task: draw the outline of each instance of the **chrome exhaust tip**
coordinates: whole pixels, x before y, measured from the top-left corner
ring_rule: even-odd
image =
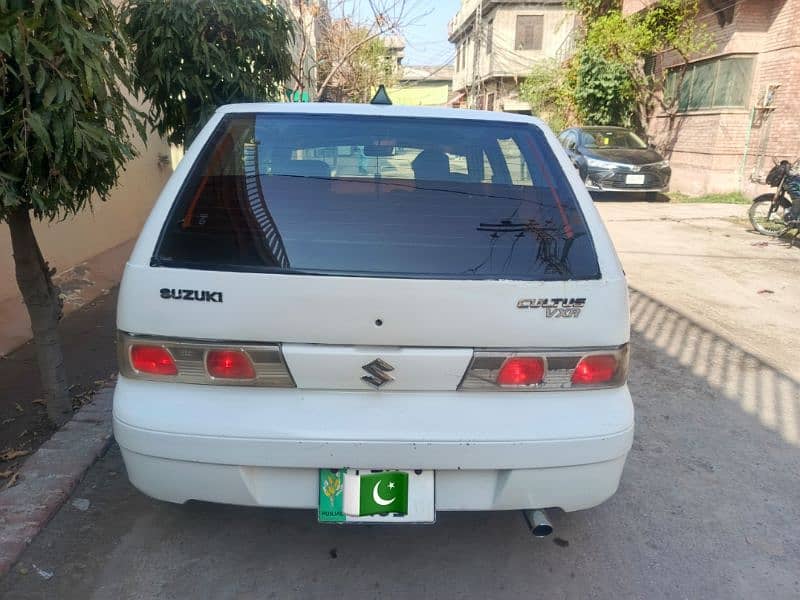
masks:
[[[527,510],[523,510],[523,514],[533,536],[539,538],[543,538],[552,534],[553,530],[552,525],[548,519],[545,511],[540,509],[535,510],[529,509]]]

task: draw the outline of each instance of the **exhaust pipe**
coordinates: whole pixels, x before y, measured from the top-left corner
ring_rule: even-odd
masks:
[[[530,530],[534,537],[541,538],[549,536],[553,531],[552,525],[548,519],[545,511],[540,509],[536,510],[529,509],[522,511]]]

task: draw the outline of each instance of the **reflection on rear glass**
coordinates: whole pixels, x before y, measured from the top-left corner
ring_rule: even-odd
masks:
[[[231,116],[224,121],[201,156],[201,161],[179,196],[157,252],[156,263],[196,268],[399,277],[560,280],[598,278],[599,270],[592,242],[570,186],[539,129],[529,126],[464,120],[262,114]]]

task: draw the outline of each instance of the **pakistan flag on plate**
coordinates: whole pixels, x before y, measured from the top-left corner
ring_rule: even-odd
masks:
[[[367,516],[381,514],[392,513],[404,515],[408,513],[408,473],[399,471],[386,471],[375,473],[362,472],[358,474],[347,472],[345,476],[345,485],[343,511],[346,515],[355,516]]]
[[[426,522],[433,522],[433,471],[375,471],[368,469],[319,469],[319,510],[318,517],[321,522],[334,523],[403,521]],[[416,510],[410,510],[412,503]]]
[[[345,469],[319,469],[319,507],[318,518],[319,522],[338,523],[430,523],[435,521],[434,484],[434,472],[430,470],[379,470],[349,468]]]

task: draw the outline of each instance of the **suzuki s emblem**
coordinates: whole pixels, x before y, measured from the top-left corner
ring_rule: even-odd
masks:
[[[395,368],[382,359],[378,358],[362,367],[362,369],[368,373],[368,375],[362,376],[361,380],[373,386],[377,389],[389,382],[394,380],[394,377],[388,373],[392,371]]]

